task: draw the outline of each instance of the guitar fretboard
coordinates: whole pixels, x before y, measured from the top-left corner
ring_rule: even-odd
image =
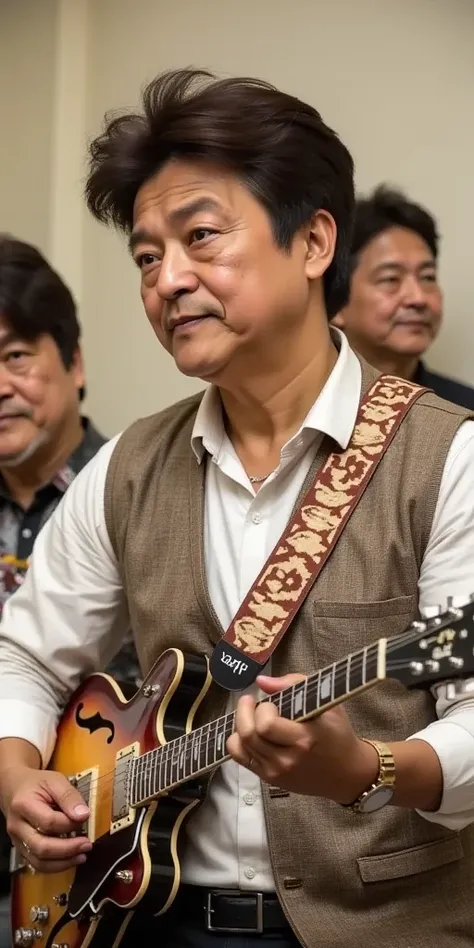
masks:
[[[132,765],[129,784],[131,807],[139,806],[158,795],[211,770],[229,758],[226,748],[227,740],[234,731],[235,712],[231,712],[135,759]],[[350,655],[310,676],[302,681],[274,695],[265,697],[260,703],[269,701],[276,705],[280,715],[290,720],[299,721],[316,715],[330,705],[349,696],[377,679],[381,641]]]

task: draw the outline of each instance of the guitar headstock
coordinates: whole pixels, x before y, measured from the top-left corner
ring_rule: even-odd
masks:
[[[421,621],[412,623],[404,633],[387,641],[386,660],[386,675],[398,680],[407,687],[428,687],[440,681],[474,677],[474,595],[468,601],[454,598],[449,600],[444,611],[439,608],[427,610]]]

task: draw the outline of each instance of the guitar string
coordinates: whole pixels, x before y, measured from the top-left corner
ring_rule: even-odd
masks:
[[[198,734],[208,742],[213,728],[212,739],[217,740],[220,723],[225,722],[224,728],[227,729],[227,718],[234,717],[235,712],[230,712],[198,728],[149,751],[136,758],[133,778],[149,776],[148,765],[152,764],[156,771],[156,763],[159,767],[166,766],[175,754],[174,764],[182,755],[183,751],[176,752],[176,748],[182,743],[186,761],[192,753],[191,742]],[[306,687],[306,698],[313,696],[320,686],[321,678],[330,676],[334,677],[334,689],[336,683],[347,677],[347,665],[352,656],[346,657],[319,671],[311,674],[298,685],[304,686],[311,679],[313,683]],[[387,654],[397,649],[401,646],[416,643],[420,638],[420,629],[408,630],[387,642]],[[370,650],[379,649],[376,641],[369,646],[354,653],[354,662],[351,661],[349,673],[360,670],[367,661]],[[271,702],[276,704],[280,695],[284,695],[281,711],[291,709],[295,686],[271,696],[267,696],[258,703]],[[441,625],[447,626],[441,615],[428,622],[423,635],[442,631]],[[104,787],[104,781],[114,782],[115,768],[91,781],[90,787],[96,788],[99,783]],[[410,662],[386,661],[386,671],[392,671],[406,667]],[[114,783],[117,787],[130,779],[128,773]],[[199,771],[210,769],[220,761],[216,761],[211,764],[203,765]],[[174,785],[170,784],[157,791],[161,793]],[[337,665],[346,664],[346,668],[337,669]],[[453,619],[457,622],[462,621],[453,614]],[[461,619],[467,619],[465,614]],[[207,734],[203,733],[207,727]]]
[[[226,733],[229,723],[228,718],[234,719],[235,712],[231,712],[168,742],[160,747],[156,747],[134,759],[135,765],[133,776],[134,780],[147,779],[152,775],[151,765],[155,772],[170,762],[174,765],[178,764],[183,770],[193,754],[192,742],[198,734],[200,742],[203,738],[208,743],[215,742],[219,736],[219,728],[223,723],[222,736]],[[336,684],[347,678],[349,655],[332,665],[322,669],[288,689],[262,699],[259,703],[270,702],[276,704],[280,702],[280,695],[284,695],[281,705],[281,714],[285,710],[291,710],[295,695],[294,688],[300,686],[303,691],[306,684],[306,700],[318,691],[321,679],[329,677],[334,679],[334,692]],[[401,645],[415,643],[420,637],[420,630],[407,631],[387,643],[387,653],[396,649]],[[378,649],[378,643],[374,643],[365,649],[359,650],[354,654],[354,660],[350,662],[349,674],[362,669],[370,653]],[[90,787],[95,789],[99,783],[105,788],[104,781],[114,782],[115,768],[91,781]],[[386,661],[386,672],[408,667],[409,661]],[[219,760],[199,767],[199,771],[207,770],[218,764]],[[116,787],[130,779],[129,773],[115,781]],[[179,780],[158,789],[158,794],[170,788]],[[439,622],[433,631],[442,632]],[[430,629],[426,628],[424,635],[429,634]],[[346,667],[338,669],[343,662]],[[220,758],[221,762],[227,755],[223,755]],[[310,686],[306,683],[312,679]],[[190,780],[192,776],[183,779]]]
[[[133,760],[135,764],[134,777],[141,776],[150,763],[154,766],[158,760],[158,766],[166,765],[174,757],[176,762],[182,753],[181,747],[187,744],[186,751],[186,756],[189,760],[193,749],[188,745],[199,735],[199,740],[213,741],[217,739],[220,726],[224,723],[223,732],[227,730],[229,724],[235,720],[235,710],[174,739],[161,746],[153,748]],[[285,710],[290,710],[294,699],[294,685],[284,691],[261,699],[258,703],[271,703],[278,705],[280,694],[285,696],[281,703],[281,715]],[[95,788],[100,783],[104,787],[104,781],[113,782],[118,786],[130,779],[127,774],[115,781],[115,768],[91,781],[89,786]],[[306,688],[306,701],[317,694],[319,686],[319,672],[313,675],[316,680]],[[334,686],[347,677],[347,670],[340,673],[334,674]],[[362,659],[359,666],[355,662],[351,667],[351,671],[358,671],[362,669],[364,663]],[[300,684],[304,689],[305,679]],[[321,678],[326,670],[322,669]],[[314,677],[310,675],[306,681]],[[212,765],[203,765],[204,768]],[[406,665],[402,662],[401,667]]]
[[[366,665],[370,652],[378,650],[378,642],[354,653],[354,662],[351,655],[309,676],[291,688],[262,699],[258,703],[271,702],[278,705],[280,694],[285,696],[281,704],[280,713],[292,708],[295,696],[294,688],[299,686],[305,694],[306,700],[320,690],[321,681],[327,678],[333,679],[331,691],[335,693],[335,686],[354,672],[359,671]],[[188,749],[192,757],[193,747],[188,747],[200,732],[207,742],[210,738],[215,742],[219,736],[219,724],[224,721],[223,734],[227,729],[227,719],[234,713],[229,713],[164,745],[160,748],[152,749],[136,759],[134,777],[144,777],[150,763],[156,770],[157,761],[159,767],[166,765],[173,756],[180,741],[188,760]],[[387,653],[405,644],[410,644],[420,639],[420,630],[408,630],[387,643]],[[408,661],[399,662],[391,660],[386,662],[386,671],[392,671],[407,667]],[[179,750],[175,757],[181,759],[183,751]],[[428,625],[422,634],[425,635],[431,631]],[[433,631],[441,631],[439,621]],[[202,733],[205,728],[209,728],[207,735]],[[337,668],[338,664],[346,667]],[[311,679],[309,687],[306,683]],[[376,659],[375,653],[371,658]],[[211,726],[213,730],[211,735],[210,730]],[[175,758],[174,763],[179,762]]]

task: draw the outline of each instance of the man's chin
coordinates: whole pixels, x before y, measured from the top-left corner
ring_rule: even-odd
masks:
[[[15,447],[13,445],[9,447],[0,445],[0,468],[14,468],[19,466],[23,463],[31,458],[35,453],[45,442],[45,436],[41,433],[26,444]]]
[[[398,335],[391,340],[391,345],[394,351],[400,355],[421,357],[434,340],[434,335],[428,330],[421,331],[407,332]]]
[[[182,351],[173,353],[174,360],[177,367],[181,374],[190,378],[197,378],[207,382],[214,381],[220,377],[226,366],[228,360],[212,354],[186,352]]]

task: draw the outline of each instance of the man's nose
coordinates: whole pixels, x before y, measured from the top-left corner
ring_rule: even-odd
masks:
[[[403,302],[406,307],[421,310],[425,308],[427,304],[427,293],[425,288],[420,281],[415,275],[411,274],[405,278],[403,289]]]
[[[185,248],[176,242],[172,245],[166,248],[160,267],[156,288],[159,295],[162,299],[171,300],[185,293],[193,293],[199,287],[199,281]]]
[[[0,361],[0,399],[12,397],[14,393],[14,387],[11,375],[7,369],[3,361]]]

